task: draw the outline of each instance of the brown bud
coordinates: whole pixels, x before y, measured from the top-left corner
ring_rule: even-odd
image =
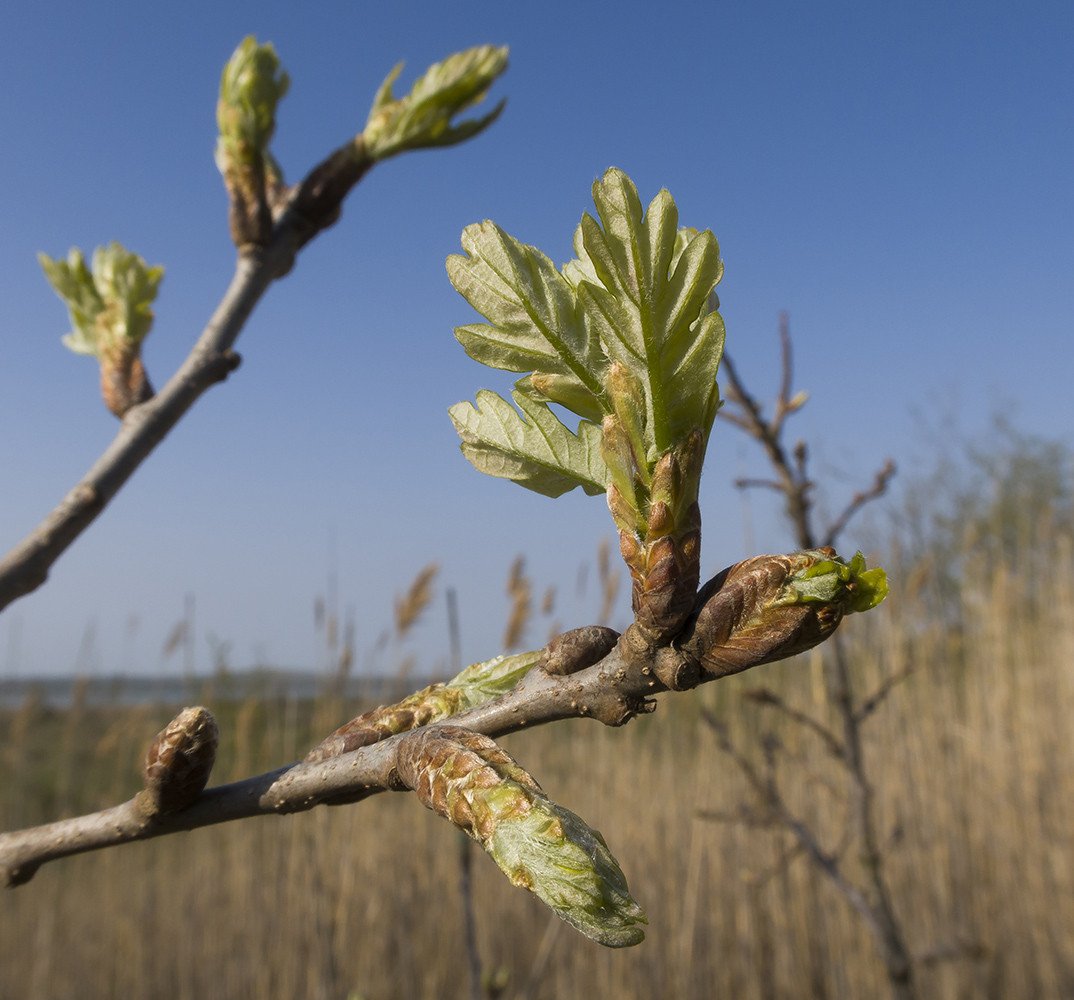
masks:
[[[398,758],[398,774],[403,783],[414,790],[423,804],[481,842],[487,842],[496,824],[503,818],[488,808],[480,793],[510,780],[526,789],[540,793],[540,785],[489,737],[455,726],[438,726],[417,732],[400,747]],[[516,808],[526,808],[524,797]]]
[[[699,576],[699,563],[701,536],[699,530],[693,530],[680,537],[679,548],[684,562],[698,567],[698,571],[697,576]]]
[[[707,674],[718,677],[789,657],[812,648],[831,634],[841,621],[846,608],[839,601],[792,603],[786,599],[787,582],[825,554],[819,551],[786,555],[758,556],[730,567],[711,580],[698,594],[695,616],[676,645],[685,655],[698,662]]]
[[[556,637],[543,649],[538,665],[547,673],[555,675],[566,675],[575,673],[600,661],[614,648],[619,637],[619,632],[603,626],[591,625],[570,630]]]
[[[142,768],[144,788],[138,797],[140,809],[147,816],[174,813],[186,808],[199,797],[209,778],[214,761],[220,735],[214,717],[203,707],[185,708],[157,735],[146,756]]]
[[[655,651],[653,659],[653,671],[658,678],[669,690],[678,691],[691,690],[701,682],[701,672],[697,663],[672,646],[664,646]]]
[[[113,414],[122,419],[131,408],[150,399],[154,394],[138,352],[141,345],[126,345],[113,356],[105,355],[100,358],[100,376],[102,397],[107,407]]]
[[[656,540],[646,547],[646,564],[647,568],[646,589],[651,589],[663,585],[669,573],[674,571],[668,567],[675,567],[677,553],[674,538],[664,537]]]
[[[240,251],[247,251],[267,244],[271,235],[272,225],[272,214],[267,195],[266,186],[264,158],[260,151],[244,142],[242,155],[229,160],[223,173],[224,183],[229,196],[229,229],[233,242]]]

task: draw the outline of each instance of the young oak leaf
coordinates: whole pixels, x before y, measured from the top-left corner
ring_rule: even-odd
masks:
[[[596,334],[588,328],[574,288],[540,250],[517,241],[490,220],[466,227],[461,240],[466,256],[449,256],[446,267],[453,286],[489,323],[456,327],[456,336],[470,357],[490,367],[555,375],[571,375],[596,398],[603,398],[601,374],[608,361]]]
[[[63,344],[74,352],[97,357],[100,367],[102,396],[110,411],[121,419],[130,408],[149,399],[154,394],[140,356],[141,344],[151,329],[154,317],[152,307],[164,270],[161,266],[149,267],[142,257],[114,242],[105,247],[98,247],[93,255],[91,268],[87,267],[81,251],[73,248],[65,262],[39,253],[39,261],[52,287],[68,307],[73,330],[62,338]]]
[[[536,371],[515,381],[515,388],[527,396],[540,402],[555,402],[565,407],[582,418],[599,424],[606,414],[605,404],[577,378],[571,374],[553,374]]]
[[[164,272],[163,266],[148,267],[143,258],[113,242],[106,247],[97,247],[92,258],[92,268],[88,268],[80,251],[72,248],[66,261],[52,259],[43,253],[38,255],[39,262],[53,288],[68,307],[73,330],[61,340],[73,352],[102,358],[126,349],[136,350],[151,329],[154,315],[151,307]]]
[[[461,446],[464,455],[480,471],[497,477],[510,479],[531,490],[550,497],[557,497],[580,485],[589,496],[604,493],[610,474],[600,452],[601,428],[590,421],[581,420],[576,434],[563,425],[547,405],[516,390],[511,394],[522,415],[500,396],[488,390],[477,392],[477,406],[462,401],[449,409],[449,414],[463,442]]]
[[[393,85],[402,69],[402,62],[394,67],[378,90],[362,137],[368,153],[379,161],[409,150],[457,144],[481,132],[500,115],[506,100],[501,100],[492,111],[480,118],[453,123],[456,116],[483,101],[495,80],[507,69],[508,48],[484,45],[456,53],[433,65],[416,81],[408,94],[399,98],[394,97]]]
[[[663,189],[644,212],[633,183],[622,171],[612,168],[594,185],[593,196],[601,222],[585,214],[580,227],[586,257],[569,271],[578,280],[577,293],[588,319],[610,355],[630,368],[647,388],[648,421],[656,450],[662,453],[693,426],[709,431],[717,403],[715,377],[722,348],[722,320],[707,316],[707,297],[723,275],[718,243],[709,230],[690,237],[678,230],[678,213],[671,195]],[[600,282],[582,277],[590,264]]]

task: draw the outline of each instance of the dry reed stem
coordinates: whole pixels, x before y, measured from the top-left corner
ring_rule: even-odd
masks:
[[[909,940],[917,953],[943,942],[970,941],[988,948],[983,958],[955,957],[919,969],[921,994],[929,1000],[1046,996],[1073,968],[1074,878],[1066,833],[1074,827],[1074,740],[1067,722],[1074,705],[1074,575],[1058,553],[1045,584],[1055,597],[1048,607],[1019,605],[1017,577],[1005,585],[1009,606],[993,606],[991,584],[969,584],[962,640],[930,624],[930,604],[903,590],[848,633],[863,689],[873,688],[911,659],[919,668],[872,717],[867,740],[894,896],[914,917]],[[383,796],[362,806],[205,830],[189,837],[71,861],[63,870],[41,870],[41,887],[0,897],[0,994],[75,1000],[88,996],[289,998],[321,1000],[317,909],[331,915],[340,989],[378,1000],[452,1000],[467,976],[459,936],[443,932],[457,917],[455,848],[438,819],[399,796]],[[796,729],[776,715],[737,708],[743,683],[733,678],[678,700],[626,730],[571,726],[522,732],[508,738],[509,752],[531,764],[555,799],[584,811],[590,823],[614,832],[616,851],[651,919],[647,946],[609,956],[574,934],[560,933],[547,948],[541,980],[528,990],[532,999],[590,1000],[594,997],[765,1000],[881,996],[886,986],[861,923],[808,864],[794,862],[756,891],[740,874],[767,872],[779,857],[779,845],[740,827],[697,824],[691,812],[741,800],[741,777],[714,764],[712,738],[696,724],[695,700],[726,716],[736,743],[749,746],[765,722],[792,748]],[[548,911],[523,894],[503,893],[500,874],[478,856],[473,879],[483,951],[513,970],[516,989],[526,982],[549,928]],[[43,786],[21,771],[0,782],[0,815],[9,826],[15,809],[30,817],[49,807]],[[245,751],[259,768],[281,762],[284,749],[276,703],[268,702]],[[820,807],[812,792],[790,781],[784,790],[789,806],[831,843],[839,840],[839,810]],[[765,666],[763,682],[791,704],[811,698],[807,664],[796,661]],[[9,751],[16,719],[34,714],[27,738],[46,723],[29,704],[0,716],[0,738]],[[140,749],[133,729],[114,761],[133,759]],[[683,903],[691,884],[698,899],[691,925]],[[763,966],[758,931],[767,922],[770,948]],[[680,968],[679,941],[693,941],[690,964]],[[314,899],[308,883],[316,870],[327,895]],[[834,781],[841,772],[823,754],[817,764]],[[94,793],[83,783],[74,806],[84,810]],[[43,758],[21,753],[22,768]]]
[[[438,564],[434,561],[420,570],[405,595],[395,600],[394,613],[397,637],[401,639],[405,637],[417,622],[423,612],[433,600],[433,582],[439,569]]]

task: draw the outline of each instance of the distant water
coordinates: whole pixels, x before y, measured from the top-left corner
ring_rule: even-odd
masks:
[[[152,677],[140,676],[19,678],[0,680],[0,709],[15,709],[32,696],[42,704],[55,708],[71,707],[77,688],[83,689],[84,703],[89,706],[159,704],[196,704],[204,695],[208,686],[214,699],[243,700],[250,698],[277,698],[311,699],[324,694],[335,679],[305,671],[260,669],[249,671],[185,678],[181,676]],[[396,701],[410,691],[419,689],[433,682],[430,678],[410,677],[404,682],[396,677],[362,677],[348,679],[346,697],[363,697],[385,703]]]

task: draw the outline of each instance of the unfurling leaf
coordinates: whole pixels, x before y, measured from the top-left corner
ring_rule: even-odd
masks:
[[[889,587],[885,572],[882,568],[867,569],[864,555],[859,550],[848,564],[830,549],[817,551],[831,556],[826,559],[820,559],[790,577],[785,586],[785,591],[780,603],[791,604],[844,601],[848,611],[863,612],[877,606],[887,596]]]
[[[643,941],[646,916],[629,891],[625,877],[600,834],[586,825],[578,816],[550,801],[533,778],[489,738],[459,727],[441,726],[408,737],[399,754],[399,776],[405,785],[415,790],[423,804],[444,817],[481,844],[514,885],[529,889],[565,920],[596,942],[611,947],[626,947]]]
[[[272,223],[270,202],[276,202],[283,190],[283,174],[267,148],[274,133],[277,104],[287,92],[290,82],[271,43],[260,45],[252,35],[240,43],[223,70],[217,108],[218,138],[215,154],[216,163],[223,176],[230,200],[229,223],[233,240],[238,247],[264,244],[270,236]]]
[[[578,296],[608,355],[628,367],[646,388],[650,442],[655,452],[663,454],[694,427],[701,428],[707,440],[718,402],[716,376],[722,351],[724,330],[719,314],[708,310],[707,297],[723,275],[717,240],[709,230],[691,236],[690,229],[680,235],[677,210],[671,195],[663,189],[644,211],[633,183],[622,171],[612,168],[592,188],[601,223],[586,214],[580,226],[585,254],[599,281],[579,281]]]
[[[280,61],[271,43],[259,45],[254,36],[248,36],[240,43],[223,70],[217,112],[219,135],[217,150],[217,165],[224,174],[230,164],[254,165],[259,157],[267,156],[268,145],[274,135],[276,106],[289,89],[289,76],[280,66]]]
[[[449,414],[463,442],[462,451],[478,470],[497,477],[511,479],[538,493],[556,497],[578,486],[591,495],[603,493],[608,476],[607,467],[600,453],[600,427],[587,420],[580,421],[576,434],[563,425],[547,405],[516,391],[511,395],[523,415],[497,394],[487,390],[477,392],[477,407],[465,401],[450,408]]]
[[[883,569],[868,570],[859,551],[848,564],[829,547],[784,555],[759,556],[734,565],[713,578],[697,595],[697,611],[681,645],[681,652],[710,675],[721,676],[805,652],[831,635],[846,613],[866,611],[883,601],[889,587]]]
[[[164,272],[163,266],[149,267],[141,256],[127,251],[116,241],[105,247],[97,247],[92,258],[92,269],[87,268],[81,250],[73,247],[66,261],[52,259],[42,253],[38,259],[51,285],[67,306],[71,317],[72,331],[61,339],[74,352],[100,358],[122,352],[138,346],[150,331],[154,317],[151,307]]]
[[[446,269],[454,286],[491,324],[477,324],[456,328],[456,336],[471,357],[490,367],[555,375],[572,375],[599,400],[604,396],[602,373],[608,362],[596,334],[587,327],[574,289],[543,253],[512,238],[491,221],[466,227],[461,240],[467,256],[449,256]]]
[[[718,243],[711,232],[679,227],[676,205],[665,189],[644,209],[631,179],[614,167],[592,186],[599,221],[586,213],[573,236],[577,258],[557,270],[543,253],[516,240],[490,221],[467,227],[461,240],[467,255],[448,258],[448,274],[456,289],[490,322],[456,327],[455,335],[470,356],[490,367],[532,373],[517,381],[514,398],[530,421],[522,420],[507,403],[488,392],[490,422],[504,425],[475,434],[475,410],[464,403],[451,410],[466,456],[481,471],[512,480],[546,495],[557,496],[579,483],[594,494],[599,480],[621,535],[621,550],[632,570],[636,624],[646,623],[638,650],[657,647],[673,636],[690,612],[699,575],[699,480],[708,438],[720,401],[716,378],[723,348],[724,328],[713,289],[723,275]],[[583,418],[576,439],[592,440],[598,423],[600,464],[584,455],[584,468],[560,455],[549,462],[549,449],[565,452],[568,433],[548,409],[530,409],[553,401]]]
[[[324,760],[380,741],[400,733],[432,724],[484,703],[511,690],[540,659],[540,650],[508,656],[501,655],[487,661],[469,666],[445,684],[434,684],[407,697],[394,705],[378,707],[357,717],[339,728],[309,752],[304,759],[308,762]]]
[[[469,666],[447,683],[447,687],[461,692],[463,706],[468,709],[484,703],[513,689],[522,678],[540,660],[541,650],[507,656],[501,655],[484,662]]]
[[[595,423],[601,423],[605,413],[601,400],[573,375],[561,375],[535,372],[516,381],[515,388],[524,394],[540,402],[556,402],[582,417]]]
[[[489,221],[467,227],[461,241],[467,256],[449,256],[447,267],[452,284],[489,323],[457,327],[456,336],[471,357],[490,367],[533,372],[530,385],[590,420],[613,411],[607,383],[609,358],[615,359],[638,380],[645,406],[645,453],[650,464],[696,426],[707,436],[719,402],[716,378],[725,334],[719,313],[709,307],[708,296],[723,274],[718,245],[711,232],[677,228],[677,210],[669,193],[661,191],[644,214],[633,183],[619,170],[611,169],[594,185],[593,195],[603,226],[587,214],[574,235],[578,258],[557,270],[542,252],[517,240]],[[539,380],[553,378],[569,379],[559,397],[545,390]]]
[[[100,361],[102,393],[110,411],[121,417],[132,406],[151,397],[152,393],[140,359],[141,343],[150,331],[154,317],[152,308],[164,270],[163,266],[148,267],[142,257],[128,251],[117,242],[98,248],[93,253],[92,268],[87,268],[81,251],[73,247],[66,260],[54,260],[42,253],[38,255],[39,262],[53,288],[68,308],[73,330],[62,338],[63,344],[76,353],[94,356]]]
[[[483,100],[495,79],[507,69],[508,48],[486,45],[459,52],[432,66],[415,83],[406,97],[394,98],[393,85],[402,69],[402,63],[395,66],[378,90],[362,138],[367,152],[377,161],[408,150],[457,144],[481,132],[498,117],[506,101],[501,101],[490,113],[479,119],[452,124],[454,117]]]

